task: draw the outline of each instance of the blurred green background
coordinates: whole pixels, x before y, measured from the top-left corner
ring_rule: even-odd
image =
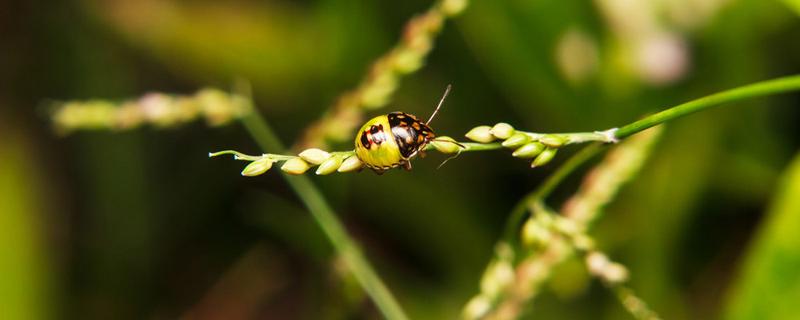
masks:
[[[288,145],[344,91],[355,86],[372,61],[396,43],[406,20],[430,7],[431,1],[306,0],[302,1],[37,0],[0,2],[0,319],[170,319],[178,317],[216,319],[377,319],[381,316],[344,269],[316,224],[275,171],[253,179],[240,176],[241,162],[207,158],[207,152],[232,148],[253,154],[261,151],[238,123],[211,129],[200,122],[169,129],[144,128],[125,132],[80,132],[62,138],[54,133],[44,105],[54,100],[135,98],[149,91],[191,93],[206,85],[228,89],[237,77],[251,80],[259,109]],[[537,0],[472,1],[462,15],[447,21],[424,68],[403,80],[389,107],[369,115],[396,110],[427,116],[447,83],[455,87],[433,127],[441,134],[459,136],[476,125],[504,121],[535,132],[600,130],[624,124],[645,114],[729,87],[800,72],[800,2],[755,0]],[[800,146],[800,94],[746,101],[672,122],[639,177],[624,189],[592,231],[600,247],[631,270],[631,287],[665,318],[787,319],[800,317],[800,161],[788,170]],[[478,281],[510,209],[574,150],[566,150],[552,165],[536,170],[502,152],[465,154],[436,171],[440,154],[416,161],[412,172],[393,171],[380,176],[367,172],[313,178],[413,319],[455,319],[466,300],[478,291]],[[561,267],[534,306],[531,318],[629,318],[610,292],[588,277],[576,260]],[[554,206],[573,192],[581,179],[576,174],[553,195]]]

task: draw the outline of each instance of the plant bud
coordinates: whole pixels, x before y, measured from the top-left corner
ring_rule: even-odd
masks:
[[[496,137],[499,139],[507,139],[511,137],[515,133],[515,129],[509,124],[505,123],[497,123],[496,125],[491,128],[491,133]]]
[[[341,155],[336,155],[331,157],[325,161],[317,168],[316,173],[318,175],[326,175],[337,171],[337,170],[342,164],[343,160]]]
[[[329,159],[331,156],[331,154],[325,151],[315,148],[311,148],[305,150],[301,152],[298,156],[304,160],[312,164],[318,165]]]
[[[537,221],[533,219],[528,219],[523,226],[522,231],[522,240],[524,244],[535,247],[542,247],[548,243],[552,237],[550,231]]]
[[[424,53],[417,51],[409,49],[397,51],[392,55],[392,65],[395,70],[399,73],[403,74],[407,74],[413,72],[417,70],[423,65],[424,61]]]
[[[502,146],[509,148],[516,148],[521,146],[527,143],[531,140],[529,136],[526,134],[519,132],[517,132],[512,135],[502,143]]]
[[[442,12],[449,16],[457,15],[463,11],[467,5],[467,0],[444,0],[441,5]]]
[[[432,142],[433,147],[438,151],[446,154],[450,154],[455,153],[459,151],[460,147],[452,137],[445,136],[435,138]]]
[[[558,149],[551,148],[547,148],[538,155],[534,160],[531,165],[531,168],[535,168],[541,166],[542,166],[550,162],[554,157],[555,156]]]
[[[532,142],[524,145],[513,152],[512,156],[520,158],[531,158],[535,157],[540,154],[545,150],[545,146],[538,142]]]
[[[490,310],[492,306],[490,298],[489,298],[484,295],[478,295],[469,300],[465,307],[463,311],[463,319],[480,319],[484,317]]]
[[[298,157],[286,161],[282,166],[281,170],[287,173],[297,175],[302,174],[307,171],[310,167],[309,163]]]
[[[272,159],[267,158],[263,158],[258,160],[254,161],[247,165],[241,173],[241,175],[246,176],[257,176],[262,174],[269,170],[272,166],[274,162]]]
[[[350,156],[342,162],[341,166],[339,167],[337,171],[342,173],[347,172],[351,172],[360,169],[363,165],[362,161],[355,155],[351,155],[353,156]]]
[[[610,263],[609,259],[604,254],[595,251],[588,254],[585,259],[585,262],[590,273],[594,275],[598,275],[599,276],[603,274],[604,270]]]
[[[567,141],[567,139],[563,137],[555,135],[548,135],[550,134],[542,136],[539,140],[539,141],[549,147],[553,148],[557,148],[563,146]]]
[[[626,267],[618,263],[610,263],[604,271],[603,275],[606,281],[613,283],[621,283],[627,281],[629,276],[629,273]]]
[[[483,125],[485,126],[479,126],[472,129],[465,135],[468,139],[478,142],[483,143],[487,143],[491,142],[495,140],[495,136],[492,135],[491,131],[491,127]]]
[[[509,261],[501,260],[492,263],[488,268],[482,277],[480,284],[481,292],[493,297],[497,295],[501,292],[514,281],[515,275],[513,267]]]

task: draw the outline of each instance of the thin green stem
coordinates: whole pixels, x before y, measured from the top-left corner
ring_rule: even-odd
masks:
[[[209,157],[215,157],[223,155],[233,155],[235,160],[251,161],[255,161],[260,160],[264,158],[270,158],[279,161],[283,161],[288,160],[296,156],[293,156],[274,154],[251,155],[246,154],[233,150],[224,150],[216,152],[213,153],[209,153]]]
[[[234,155],[236,160],[256,161],[266,157],[279,161],[283,161],[298,157],[293,155],[279,154],[274,154],[270,153],[261,155],[249,155],[233,150],[224,150],[216,152],[209,153],[209,157],[214,157],[222,155]],[[491,143],[485,144],[481,143],[459,142],[457,143],[465,147],[458,152],[469,152],[495,150],[504,148],[500,143]],[[330,153],[333,155],[349,156],[355,154],[355,150],[349,150],[347,151],[335,151]],[[435,150],[434,146],[430,144],[427,144],[425,150]]]
[[[459,151],[462,152],[487,151],[490,150],[502,149],[504,147],[499,143],[484,143],[462,142],[455,142],[459,145],[464,147]],[[435,148],[431,143],[425,146],[425,150],[429,151],[431,150],[435,150]]]
[[[308,209],[325,234],[352,271],[355,277],[386,318],[391,320],[398,319],[403,320],[408,318],[396,300],[366,259],[354,240],[349,237],[344,227],[326,201],[321,193],[306,176],[292,176],[282,173],[288,184],[292,188]],[[254,111],[241,119],[245,127],[262,149],[269,150],[285,150],[283,146],[266,122],[257,112]]]
[[[524,196],[522,200],[518,202],[512,211],[506,223],[502,240],[509,243],[514,243],[512,240],[518,233],[519,226],[522,222],[529,207],[533,203],[544,200],[567,176],[604,149],[602,144],[596,143],[587,146],[580,150],[562,165],[541,184],[536,189]]]
[[[674,119],[726,103],[744,99],[788,92],[800,89],[800,75],[794,75],[755,83],[724,91],[678,105],[619,128],[614,135],[617,139],[622,139],[646,129]]]
[[[554,137],[563,140],[563,144],[577,144],[591,142],[602,142],[607,143],[616,142],[612,131],[579,132],[565,133],[541,133],[518,131],[527,135],[534,141],[538,141],[548,137]]]

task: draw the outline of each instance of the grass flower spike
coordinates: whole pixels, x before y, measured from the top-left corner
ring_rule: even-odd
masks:
[[[249,113],[252,109],[252,105],[247,98],[216,89],[208,88],[203,89],[192,95],[173,95],[161,93],[148,93],[137,99],[118,102],[104,100],[72,101],[55,104],[53,111],[53,124],[59,132],[68,133],[78,130],[105,129],[112,130],[128,130],[148,124],[161,128],[177,126],[203,117],[210,126],[220,126]]]
[[[324,116],[307,128],[297,145],[298,148],[321,147],[326,147],[329,141],[339,142],[346,141],[362,122],[364,111],[376,109],[386,105],[397,88],[402,77],[418,70],[423,66],[427,55],[433,48],[435,37],[439,34],[446,19],[460,14],[468,4],[468,0],[442,0],[437,2],[425,12],[409,20],[405,26],[403,36],[397,44],[382,56],[375,60],[366,76],[360,82],[356,88],[341,95]]]

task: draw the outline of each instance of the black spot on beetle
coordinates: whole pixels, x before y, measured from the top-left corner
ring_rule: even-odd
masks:
[[[371,143],[367,135],[368,135],[367,131],[363,131],[365,132],[362,132],[360,140],[361,143],[364,148],[369,149],[371,145]]]

